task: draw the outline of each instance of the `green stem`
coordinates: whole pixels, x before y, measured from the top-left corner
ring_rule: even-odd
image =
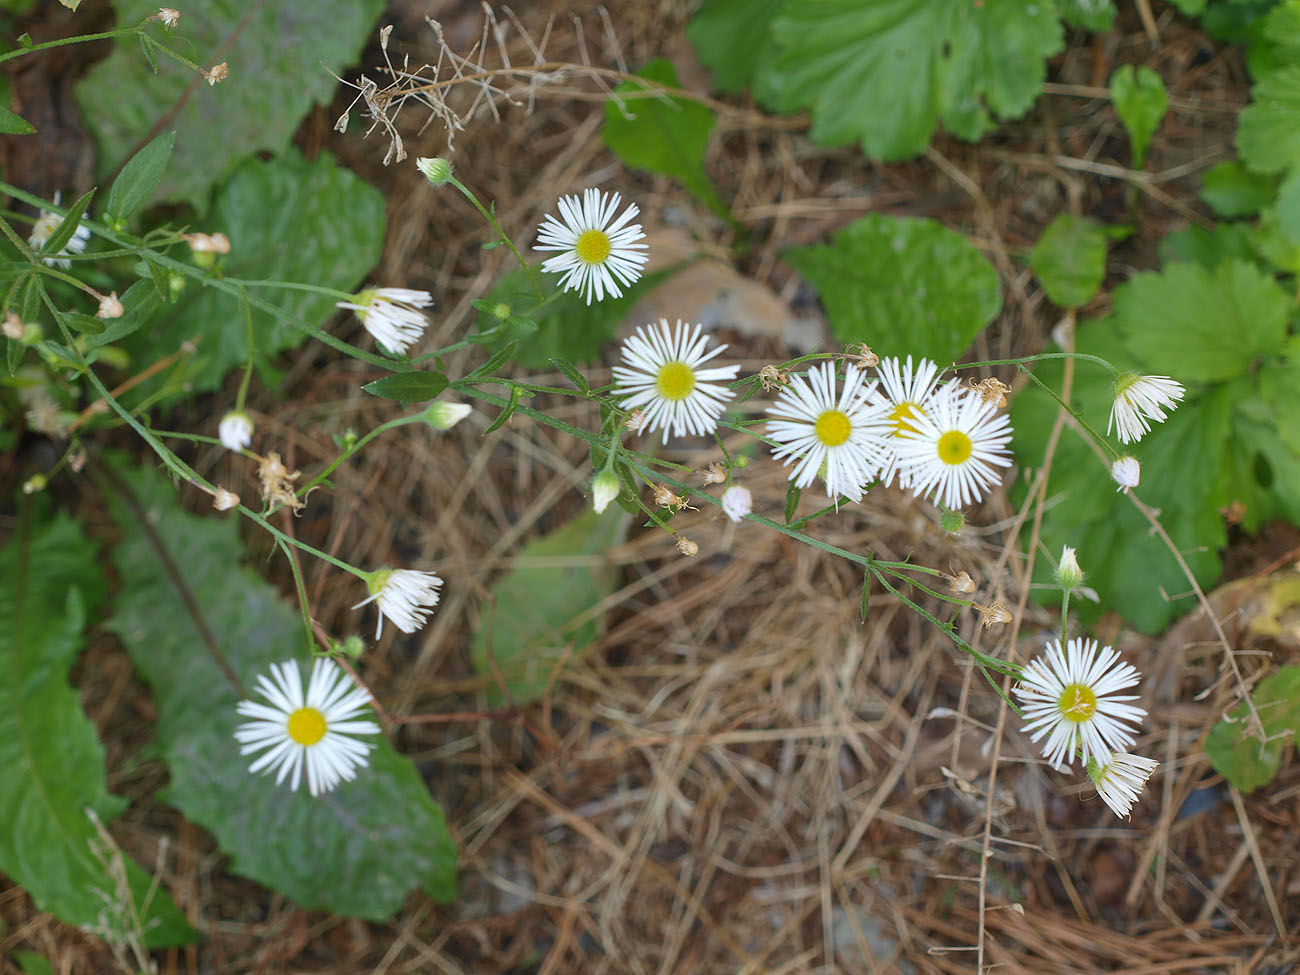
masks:
[[[80,35],[43,42],[26,47],[22,47],[0,55],[0,64],[30,54],[49,49],[81,43],[85,43],[141,33],[139,25],[95,34]]]
[[[532,268],[520,253],[513,241],[501,226],[493,214],[481,204],[473,193],[454,176],[450,176],[447,181],[463,194],[487,221],[497,233],[500,239],[510,250],[528,277],[539,299],[545,301],[545,296],[540,284]]]
[[[1099,434],[1053,389],[1022,364],[1017,367],[1043,390],[1091,436],[1096,443],[1111,456],[1118,459],[1120,455],[1117,449]]]
[[[1110,362],[1101,357],[1090,354],[1074,352],[1062,352],[1060,353],[1042,353],[1024,357],[953,364],[950,368],[958,370],[1003,365],[1015,365],[1023,367],[1024,363],[1054,359],[1079,359],[1093,362],[1102,365],[1114,376],[1119,376],[1119,371]]]
[[[393,419],[382,424],[360,438],[349,448],[343,452],[330,464],[309,481],[297,489],[295,495],[302,498],[308,491],[321,483],[342,464],[383,433],[401,426],[424,421],[424,412]]]
[[[284,542],[277,539],[276,545],[284,554],[289,563],[295,584],[297,594],[308,647],[315,649],[315,642],[304,582],[299,564],[291,548]]]

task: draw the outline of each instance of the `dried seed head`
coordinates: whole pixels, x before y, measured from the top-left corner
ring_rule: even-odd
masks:
[[[272,452],[260,460],[258,474],[261,483],[263,496],[267,501],[283,504],[298,514],[305,506],[305,501],[298,499],[293,489],[293,481],[299,477],[301,472],[297,471],[290,473],[284,465],[278,452]]]
[[[686,508],[696,510],[681,497],[673,492],[666,484],[651,485],[655,504],[674,512]]]
[[[99,296],[99,307],[95,317],[103,319],[111,319],[120,318],[124,313],[124,308],[115,291],[106,296]]]
[[[964,570],[957,574],[945,577],[948,581],[950,589],[956,593],[967,594],[975,591],[975,584],[972,577]]]
[[[218,489],[213,496],[213,507],[218,511],[225,511],[237,506],[241,503],[238,495],[225,489]]]
[[[678,536],[677,548],[681,554],[689,557],[697,555],[699,551],[698,544],[684,536]]]
[[[625,426],[628,431],[634,434],[639,433],[646,424],[648,417],[644,410],[640,409],[633,409],[629,414],[625,422]]]
[[[717,484],[725,482],[727,478],[727,471],[720,462],[713,462],[704,470],[697,472],[705,485]]]
[[[765,391],[773,391],[784,387],[789,381],[789,374],[775,365],[770,364],[762,367],[759,374],[760,386]]]
[[[851,361],[855,362],[866,368],[874,368],[879,364],[880,358],[864,342],[857,345],[847,347],[845,357]]]
[[[204,78],[210,86],[214,86],[227,78],[229,74],[228,64],[224,61],[215,65],[205,73]]]
[[[987,607],[975,606],[981,612],[981,622],[985,629],[995,624],[1006,623],[1012,621],[1013,617],[1000,599]]]
[[[169,30],[173,29],[178,25],[181,15],[179,11],[173,8],[164,8],[159,8],[158,13],[151,19],[157,19],[162,23],[165,29]]]
[[[995,378],[990,377],[978,383],[970,382],[970,389],[980,396],[982,402],[995,404],[997,409],[1005,408],[1007,404],[1006,393],[1010,392],[1010,387],[1006,384]]]

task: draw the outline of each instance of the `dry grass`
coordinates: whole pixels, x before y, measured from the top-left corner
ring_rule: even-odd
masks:
[[[343,469],[291,527],[303,538],[362,564],[434,565],[449,582],[436,619],[417,637],[385,640],[363,661],[363,675],[395,715],[465,713],[464,721],[404,725],[395,733],[445,807],[462,851],[460,900],[442,909],[417,894],[388,926],[312,914],[227,873],[211,839],[151,800],[165,773],[158,764],[127,761],[148,737],[152,706],[121,652],[98,645],[79,670],[89,710],[110,745],[111,787],[137,799],[112,834],[146,864],[168,835],[165,883],[206,936],[202,946],[158,957],[162,972],[973,973],[981,928],[986,969],[1001,973],[1295,973],[1300,772],[1293,760],[1268,789],[1239,798],[1208,767],[1200,743],[1230,698],[1217,647],[1194,619],[1158,640],[1139,637],[1108,617],[1098,629],[1148,675],[1141,702],[1152,713],[1139,749],[1163,761],[1131,823],[1120,823],[1079,779],[1052,774],[1010,720],[993,694],[946,639],[886,594],[873,593],[866,623],[857,615],[862,578],[852,566],[751,524],[734,526],[705,509],[673,523],[701,546],[696,559],[679,557],[666,533],[640,529],[599,564],[619,581],[599,647],[558,674],[544,702],[512,718],[483,719],[485,681],[472,674],[467,642],[493,583],[522,542],[580,511],[591,472],[583,446],[520,417],[485,437],[482,412],[439,439],[405,428]],[[1169,229],[1202,219],[1194,174],[1230,154],[1234,114],[1247,98],[1242,64],[1155,4],[1156,49],[1134,11],[1109,35],[1078,42],[1052,64],[1053,85],[1031,114],[977,147],[939,138],[926,158],[892,167],[813,147],[792,123],[736,107],[723,112],[708,166],[756,244],[740,270],[792,303],[791,317],[817,314],[779,255],[870,210],[935,216],[970,233],[1002,273],[1007,308],[974,351],[982,359],[1034,352],[1056,321],[1021,258],[1053,215],[1066,208],[1113,222],[1137,219],[1137,235],[1113,251],[1113,279],[1156,263],[1154,246]],[[666,181],[624,173],[599,144],[599,109],[584,100],[542,98],[469,121],[455,137],[456,168],[522,240],[559,193],[603,183],[631,191],[651,226],[670,216],[708,242],[724,233]],[[960,537],[944,536],[931,507],[894,491],[872,491],[861,504],[812,525],[831,544],[973,575],[981,601],[1022,606],[1014,626],[982,631],[973,612],[957,619],[961,633],[990,653],[1025,657],[1054,625],[1053,615],[1024,602],[1028,564],[1016,545],[1017,512],[1001,494],[975,511]],[[456,340],[471,327],[469,301],[491,287],[506,255],[478,250],[483,228],[459,196],[432,193],[410,165],[383,169],[384,139],[338,141],[329,130],[343,99],[303,128],[305,148],[330,147],[388,191],[392,224],[378,282],[431,287],[440,298],[434,345]],[[281,442],[287,464],[312,472],[334,455],[330,434],[380,423],[393,409],[357,390],[367,367],[306,353],[258,418],[261,435]],[[666,54],[679,60],[686,86],[704,90],[681,36],[681,3],[628,0],[580,10],[581,36],[564,16],[549,35],[547,58],[619,66]],[[1117,64],[1135,60],[1160,69],[1174,100],[1145,174],[1126,170],[1127,144],[1098,87]],[[43,950],[60,972],[113,970],[103,948],[41,914],[12,886],[0,895],[6,948]],[[355,629],[350,593],[324,572],[308,575],[314,617],[336,634]],[[397,6],[390,52],[409,48],[413,64],[438,55],[420,9]],[[1241,539],[1231,559],[1245,577],[1296,544],[1288,529],[1270,527],[1258,542]],[[785,472],[761,458],[745,473],[759,512],[781,510]],[[410,155],[439,154],[443,136],[413,108],[396,121]],[[748,372],[786,355],[777,337],[727,334]],[[481,24],[475,5],[443,11],[448,41],[467,51]],[[535,403],[582,427],[595,420],[588,404]],[[667,456],[702,469],[714,456],[704,447],[673,448]],[[503,44],[521,64],[536,53],[509,31]],[[519,15],[537,39],[545,18],[533,10]],[[195,459],[202,471],[227,463],[215,453]]]

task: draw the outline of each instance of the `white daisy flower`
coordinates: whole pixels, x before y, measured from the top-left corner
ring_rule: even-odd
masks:
[[[721,495],[720,502],[724,512],[732,522],[740,522],[744,517],[752,512],[752,495],[748,489],[740,485],[732,485]]]
[[[1111,470],[1112,479],[1118,484],[1117,492],[1137,487],[1140,481],[1140,463],[1136,458],[1130,455],[1126,455],[1116,460],[1113,464]]]
[[[62,255],[78,255],[83,253],[91,237],[91,230],[83,223],[79,223],[72,236],[56,256],[42,258],[47,266],[55,266],[65,269],[70,268],[72,262]],[[35,221],[27,243],[38,252],[63,223],[64,218],[58,214],[41,209],[39,218]],[[60,201],[56,193],[55,201],[56,205]]]
[[[246,448],[250,445],[254,426],[250,417],[245,413],[238,411],[230,411],[220,421],[218,432],[221,443],[228,450],[236,451]]]
[[[1102,799],[1119,818],[1128,818],[1132,807],[1138,798],[1144,786],[1160,763],[1152,759],[1126,753],[1113,753],[1107,762],[1090,761],[1087,769],[1089,776]]]
[[[1148,421],[1163,422],[1167,417],[1164,407],[1172,411],[1183,397],[1186,390],[1181,384],[1165,376],[1142,376],[1136,373],[1123,373],[1114,382],[1115,397],[1108,422],[1107,435],[1114,426],[1121,443],[1138,442],[1150,429]]]
[[[925,413],[911,417],[894,444],[901,470],[900,479],[911,487],[915,496],[933,494],[946,507],[953,510],[981,501],[986,490],[1001,481],[1001,474],[996,468],[1010,467],[1011,457],[1007,448],[1012,432],[1007,416],[997,414],[996,406],[952,383],[941,388],[925,406]]]
[[[797,459],[789,474],[799,488],[807,488],[818,475],[824,478],[828,497],[844,495],[855,501],[861,500],[863,487],[874,478],[885,462],[890,432],[886,403],[876,398],[874,384],[868,385],[862,372],[853,364],[847,365],[843,388],[837,399],[835,366],[830,361],[813,366],[805,377],[795,375],[766,412],[777,417],[768,423],[767,434],[780,445],[772,450],[775,459]]]
[[[912,418],[926,415],[926,405],[935,393],[938,367],[933,361],[921,358],[914,368],[910,354],[904,363],[897,357],[887,357],[879,361],[877,369],[882,393],[890,403],[889,419],[892,426],[892,438],[901,438],[905,430],[915,429],[910,422]],[[910,487],[910,472],[900,467],[896,452],[891,449],[880,477],[881,484],[889,485],[897,475],[900,487]],[[891,447],[896,445],[896,439],[891,441]]]
[[[338,307],[355,311],[367,331],[387,349],[396,355],[402,354],[421,337],[428,323],[423,313],[418,310],[432,305],[434,297],[427,291],[400,288],[367,289],[354,296],[354,302],[337,302]]]
[[[367,583],[370,597],[351,607],[355,610],[377,599],[380,613],[376,630],[376,641],[381,636],[383,617],[387,617],[404,633],[413,633],[425,625],[429,612],[438,604],[442,580],[435,573],[403,569],[382,569],[368,574]]]
[[[541,270],[550,273],[562,273],[561,289],[584,292],[586,303],[603,300],[606,294],[617,299],[623,295],[620,285],[630,285],[640,278],[648,256],[641,225],[628,223],[640,212],[636,204],[631,204],[617,219],[613,219],[620,202],[619,193],[608,196],[594,188],[585,190],[581,202],[577,196],[560,196],[558,204],[562,219],[558,220],[547,214],[538,232],[538,242],[533,249],[537,251],[556,251],[561,253],[544,261]]]
[[[622,345],[621,357],[625,365],[613,367],[615,394],[624,397],[621,405],[627,410],[642,409],[644,417],[643,428],[648,434],[662,428],[664,443],[669,436],[708,435],[715,430],[728,402],[736,394],[718,381],[734,379],[739,369],[737,365],[699,368],[727,348],[724,344],[706,353],[709,340],[698,323],[692,329],[680,320],[671,332],[666,319],[661,319],[657,327],[652,324],[637,329]]]
[[[1132,665],[1119,662],[1119,653],[1110,647],[1099,648],[1097,640],[1071,638],[1063,652],[1060,641],[1049,641],[1045,654],[1028,663],[1014,691],[1022,701],[1026,724],[1022,731],[1032,732],[1031,742],[1049,736],[1044,748],[1045,759],[1059,771],[1080,751],[1085,768],[1091,759],[1103,764],[1110,762],[1111,754],[1135,743],[1130,723],[1137,724],[1146,714],[1144,709],[1122,702],[1137,700],[1137,695],[1118,695],[1114,692],[1138,684],[1140,675]]]
[[[291,776],[290,788],[296,791],[305,771],[309,790],[313,797],[332,790],[342,781],[354,779],[358,768],[366,766],[373,744],[356,740],[353,736],[380,733],[380,726],[371,720],[358,720],[370,701],[364,690],[351,686],[347,676],[332,660],[316,659],[305,694],[296,660],[271,667],[272,679],[259,675],[255,691],[271,703],[265,704],[249,700],[238,702],[238,714],[253,719],[239,726],[235,733],[243,756],[268,749],[249,766],[250,773],[277,769],[277,786]]]

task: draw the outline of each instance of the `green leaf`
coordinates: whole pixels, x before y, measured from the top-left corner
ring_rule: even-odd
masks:
[[[171,777],[163,798],[212,833],[234,872],[279,891],[303,907],[382,922],[399,909],[410,891],[420,886],[443,901],[454,896],[457,853],[440,810],[414,766],[380,735],[367,767],[324,798],[275,786],[274,776],[251,775],[233,735],[239,721],[235,708],[240,696],[204,647],[210,638],[247,688],[276,661],[294,658],[307,663],[300,615],[261,577],[241,565],[244,555],[236,520],[193,516],[179,509],[172,485],[151,470],[121,471],[142,505],[152,534],[167,548],[166,564],[136,515],[117,498],[113,507],[123,535],[113,559],[123,586],[109,628],[119,636],[153,693],[158,712],[157,737]],[[196,600],[202,624],[183,608],[180,586]]]
[[[131,933],[129,895],[143,922],[145,943],[152,947],[174,946],[195,940],[195,933],[163,890],[146,900],[151,878],[132,860],[123,861],[128,891],[121,891],[91,848],[100,841],[87,809],[107,823],[125,809],[126,800],[107,792],[103,748],[81,707],[78,693],[66,682],[69,668],[84,646],[83,629],[88,613],[96,613],[104,598],[105,582],[96,550],[72,520],[60,517],[28,535],[25,530],[0,552],[0,569],[8,583],[0,589],[0,713],[0,825],[0,869],[29,892],[38,907],[74,925],[98,929],[108,937],[124,938]]]
[[[105,213],[119,220],[125,220],[149,199],[162,177],[173,151],[176,133],[172,131],[158,136],[146,145],[128,161],[110,188]]]
[[[630,520],[623,510],[611,507],[602,516],[589,509],[558,529],[525,545],[516,558],[514,567],[494,583],[473,639],[472,653],[476,672],[490,679],[487,698],[495,705],[507,699],[500,686],[502,680],[511,700],[524,704],[542,697],[564,663],[579,658],[595,643],[603,628],[604,616],[592,611],[615,590],[617,572],[606,560],[605,552],[625,540]]]
[[[1101,286],[1105,273],[1107,241],[1113,234],[1112,230],[1089,218],[1060,214],[1050,223],[1031,252],[1030,262],[1051,301],[1062,308],[1078,308],[1092,299]]]
[[[1151,139],[1164,117],[1168,107],[1168,98],[1161,76],[1149,67],[1139,66],[1135,71],[1133,65],[1124,65],[1113,74],[1110,81],[1110,92],[1117,114],[1130,136],[1134,168],[1141,168],[1145,161],[1147,150]]]
[[[1201,197],[1220,216],[1233,218],[1252,215],[1258,212],[1272,201],[1277,188],[1276,180],[1265,175],[1252,172],[1237,159],[1218,163],[1203,174]]]
[[[0,105],[0,134],[24,135],[36,133],[37,129],[20,116],[5,108]]]
[[[1276,200],[1268,211],[1269,217],[1278,230],[1293,242],[1300,243],[1300,167],[1292,169],[1285,177],[1277,189]]]
[[[14,956],[24,975],[54,975],[54,970],[52,964],[47,957],[37,952],[27,951],[15,951]]]
[[[1249,733],[1247,705],[1242,701],[1228,717],[1217,722],[1206,740],[1205,751],[1215,769],[1240,791],[1249,793],[1271,781],[1280,766],[1282,752],[1289,739],[1300,745],[1300,666],[1286,666],[1258,683],[1251,693],[1252,701],[1262,724],[1267,741],[1260,740]]]
[[[1220,381],[1245,374],[1257,357],[1281,352],[1291,311],[1291,300],[1272,277],[1251,264],[1230,259],[1211,272],[1196,264],[1176,263],[1158,272],[1139,273],[1114,293],[1114,316],[1119,327],[1127,336],[1127,346],[1142,362],[1151,363],[1155,372],[1185,381]]]
[[[251,6],[244,0],[208,0],[183,11],[184,53],[206,68],[217,60],[229,63],[229,77],[218,85],[196,84],[193,70],[169,58],[160,59],[156,76],[133,42],[117,44],[108,58],[94,65],[74,90],[86,117],[96,121],[93,128],[99,145],[100,177],[105,176],[161,123],[176,131],[176,153],[149,201],[173,200],[190,202],[201,213],[207,210],[209,188],[243,159],[257,152],[280,153],[287,149],[299,123],[314,104],[328,102],[338,88],[333,75],[356,62],[384,5],[382,0],[321,0],[305,5],[270,3]],[[123,0],[113,6],[121,24],[137,23],[157,12],[155,0]]]
[[[237,170],[219,192],[205,229],[226,234],[233,248],[222,264],[226,276],[299,282],[345,291],[354,289],[379,259],[385,227],[385,200],[379,192],[324,153],[310,162],[293,150],[270,162],[251,159]],[[197,391],[216,389],[228,371],[248,360],[244,304],[238,297],[210,288],[190,290],[153,329],[138,331],[133,348],[143,356],[157,349],[176,349],[186,340],[199,338],[191,385]],[[249,295],[274,303],[289,318],[316,326],[335,313],[336,299],[328,294],[256,288]],[[280,351],[301,345],[307,334],[286,321],[253,308],[252,327],[258,360],[263,364]]]
[[[783,256],[819,290],[835,337],[840,343],[864,342],[880,355],[922,355],[941,363],[952,362],[965,351],[983,326],[996,316],[1002,304],[999,275],[968,240],[933,220],[872,214],[858,220],[836,233],[831,244],[788,250]]]
[[[61,311],[57,313],[59,318],[70,330],[92,336],[98,336],[105,332],[106,328],[104,321],[94,316],[79,312],[65,312]]]
[[[364,390],[374,395],[404,403],[413,403],[432,400],[448,386],[448,378],[440,372],[428,370],[420,370],[397,373],[363,385]]]
[[[1179,9],[1184,15],[1191,17],[1198,16],[1205,10],[1208,0],[1172,0],[1173,5]]]
[[[632,79],[616,87],[605,104],[605,122],[601,133],[604,144],[630,167],[644,169],[674,178],[714,211],[724,215],[728,212],[703,164],[709,136],[715,121],[713,111],[696,101],[659,94],[659,86],[679,88],[675,69],[669,60],[657,59],[646,64],[638,74],[656,85],[648,85]],[[626,98],[621,96],[650,92],[650,97]]]
[[[813,139],[822,145],[837,146],[859,141],[871,156],[894,161],[922,152],[940,120],[956,136],[974,141],[992,126],[991,116],[1018,118],[1034,103],[1045,77],[1045,59],[1063,49],[1063,32],[1052,3],[1026,4],[1021,0],[985,0],[980,4],[939,0],[803,0],[789,4],[771,27],[780,53],[761,67],[754,86],[762,102],[781,112],[811,109]]]
[[[148,322],[153,314],[162,303],[153,281],[136,280],[120,298],[125,312],[121,317],[109,321],[106,329],[102,330],[100,334],[90,336],[86,342],[87,348],[92,349],[116,343],[131,335]]]
[[[1097,32],[1107,31],[1111,28],[1116,12],[1113,0],[1059,0],[1061,16],[1069,25]]]
[[[772,35],[772,21],[787,4],[789,0],[704,0],[687,27],[686,34],[694,47],[699,61],[713,72],[713,87],[720,91],[738,93],[750,84],[758,68],[771,59],[775,51],[775,42]]]
[[[560,357],[551,357],[550,362],[581,392],[585,394],[590,391],[590,386],[585,376],[568,360]]]
[[[80,4],[81,0],[60,0],[60,3],[67,8],[75,12]]]
[[[57,254],[65,248],[76,232],[96,190],[92,189],[84,194],[70,207],[58,226],[45,242],[41,250],[43,254]]]
[[[1300,163],[1300,127],[1295,122],[1300,116],[1300,66],[1283,67],[1260,78],[1252,89],[1252,102],[1241,114],[1236,137],[1237,150],[1243,162],[1253,170],[1263,173],[1276,173]]]

